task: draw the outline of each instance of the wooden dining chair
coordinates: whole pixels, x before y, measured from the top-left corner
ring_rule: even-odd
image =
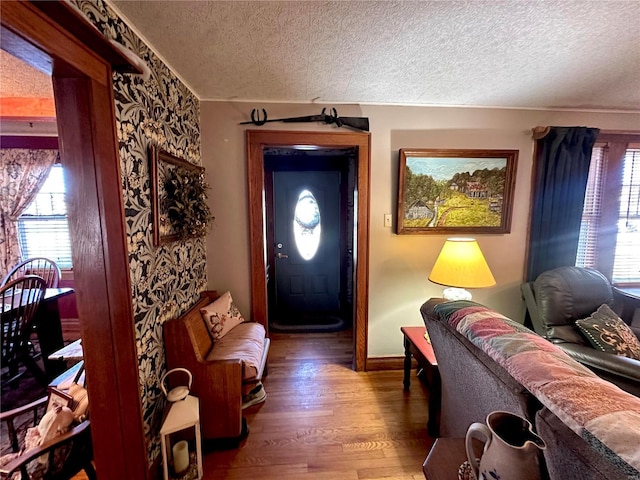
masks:
[[[2,384],[8,384],[18,379],[25,372],[20,372],[20,364],[24,365],[29,372],[43,385],[47,384],[46,374],[38,365],[32,355],[29,343],[35,316],[46,289],[46,283],[44,279],[35,275],[28,275],[9,282],[0,288],[0,303],[2,307],[0,311],[1,327],[1,353],[2,369],[6,367],[8,371],[2,375]]]
[[[73,420],[64,431],[58,431],[56,419],[50,422],[42,418],[50,402],[50,398],[44,397],[21,407],[0,413],[0,422],[7,433],[12,452],[0,457],[0,480],[13,480],[17,478],[24,480],[67,480],[75,477],[80,472],[84,471],[84,476],[77,476],[91,480],[97,480],[97,475],[92,463],[93,455],[90,427],[88,416],[88,399],[85,388],[77,388],[62,392],[52,387],[49,392],[49,397],[55,392],[64,394],[72,399],[68,406],[73,413]],[[45,430],[47,425],[54,425],[44,437],[40,437],[40,430]],[[55,428],[56,432],[50,432]]]
[[[47,288],[57,288],[61,277],[61,271],[58,265],[52,260],[42,257],[33,257],[25,260],[12,268],[2,281],[0,287],[2,287],[12,280],[28,275],[36,275],[42,277],[45,281]]]

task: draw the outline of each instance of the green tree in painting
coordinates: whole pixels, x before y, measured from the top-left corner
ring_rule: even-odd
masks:
[[[407,208],[417,200],[422,200],[426,202],[433,202],[437,199],[441,199],[445,197],[448,192],[448,182],[444,181],[436,181],[431,175],[414,174],[408,165],[405,167],[405,207]]]

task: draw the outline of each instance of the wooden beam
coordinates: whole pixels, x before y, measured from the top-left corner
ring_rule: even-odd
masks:
[[[9,120],[13,118],[29,117],[36,118],[40,117],[51,118],[56,116],[55,110],[55,106],[53,98],[19,97],[2,97],[0,100],[0,110],[4,119]]]

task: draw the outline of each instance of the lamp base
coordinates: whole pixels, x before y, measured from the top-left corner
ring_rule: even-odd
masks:
[[[462,288],[450,287],[443,290],[443,297],[448,300],[471,300],[472,296],[470,292]]]

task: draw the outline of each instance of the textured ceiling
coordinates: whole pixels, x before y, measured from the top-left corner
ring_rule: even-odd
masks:
[[[35,98],[53,98],[53,90],[51,78],[46,74],[34,68],[3,50],[0,50],[0,97]]]
[[[145,1],[113,0],[109,1],[155,49],[201,99],[302,102],[498,106],[512,107],[640,110],[640,0],[560,1],[332,1],[278,1]]]

